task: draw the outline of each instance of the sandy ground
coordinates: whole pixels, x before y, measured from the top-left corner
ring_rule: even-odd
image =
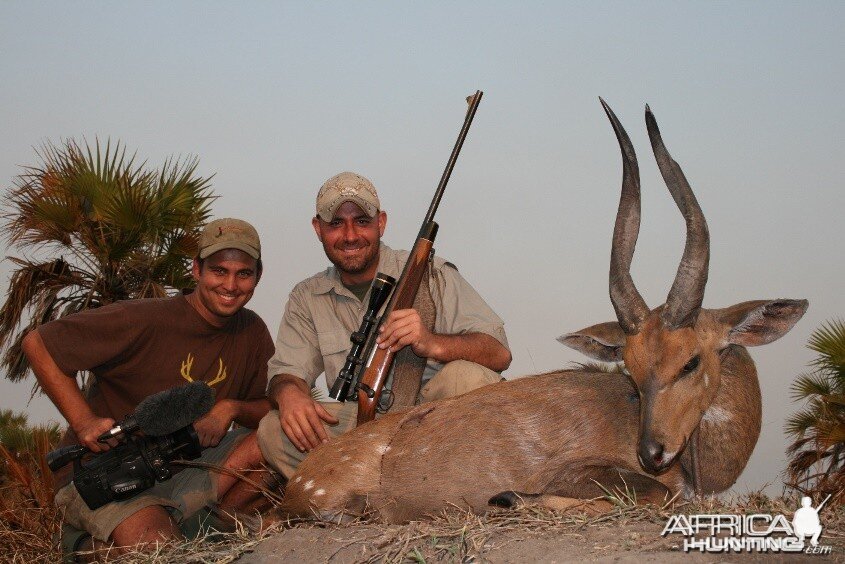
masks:
[[[479,550],[461,551],[461,538],[441,538],[426,536],[420,532],[405,545],[391,553],[386,553],[383,545],[387,539],[393,544],[397,528],[370,524],[344,527],[314,528],[294,527],[272,535],[256,546],[252,552],[242,556],[237,562],[252,564],[274,562],[325,562],[340,563],[363,562],[462,562],[520,563],[531,562],[557,563],[576,562],[612,562],[629,563],[652,562],[758,562],[845,561],[845,544],[834,544],[831,556],[820,556],[799,554],[777,555],[683,553],[679,536],[660,537],[664,523],[654,520],[649,522],[618,522],[580,527],[568,532],[556,531],[537,532],[517,527],[504,531],[494,531],[485,536]],[[470,539],[464,539],[464,549],[470,543]],[[822,544],[833,542],[822,537]]]

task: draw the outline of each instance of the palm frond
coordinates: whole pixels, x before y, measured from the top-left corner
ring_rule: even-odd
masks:
[[[28,419],[28,415],[23,412],[15,412],[10,409],[0,409],[0,430],[11,427],[23,427],[27,425]]]
[[[809,374],[803,374],[797,377],[790,387],[792,400],[800,400],[810,398],[816,395],[828,395],[834,392],[830,381],[824,374],[814,373]]]
[[[46,442],[53,445],[57,444],[61,434],[61,429],[57,422],[45,425],[38,425],[33,427],[29,427],[25,425],[17,426],[11,426],[0,428],[0,443],[12,452],[29,452],[34,451],[39,443]]]
[[[841,393],[836,393],[824,396],[824,401],[831,405],[845,408],[845,394]],[[845,410],[842,411],[845,413]]]
[[[807,408],[791,416],[786,421],[784,429],[787,434],[800,437],[816,426],[819,420],[819,416],[817,410],[812,408]]]
[[[807,444],[814,441],[814,437],[808,436],[802,436],[788,445],[786,453],[791,456],[802,451],[806,448]]]
[[[190,263],[196,252],[199,228],[209,219],[213,197],[209,178],[198,176],[198,158],[168,158],[160,169],[154,171],[118,142],[94,140],[93,144],[68,140],[58,144],[46,143],[35,152],[39,163],[24,168],[7,193],[0,216],[9,247],[38,259],[6,257],[16,265],[0,315],[0,350],[4,351],[1,364],[13,380],[25,377],[28,367],[20,349],[21,334],[39,325],[68,314],[126,299],[166,296],[191,285]]]
[[[85,287],[85,279],[77,273],[61,258],[38,264],[10,257],[8,259],[19,267],[12,274],[7,292],[5,301],[0,309],[0,348],[5,347],[12,337],[14,329],[18,326],[26,310],[32,308],[44,296],[55,296],[65,288],[74,286],[79,287]]]
[[[796,453],[791,457],[788,468],[791,475],[798,481],[800,476],[806,473],[814,466],[830,455],[823,451],[809,450],[804,450]]]
[[[841,320],[833,320],[827,322],[814,331],[808,343],[808,347],[820,355],[811,363],[818,368],[829,370],[845,380],[845,322]]]
[[[821,446],[828,448],[833,448],[840,443],[845,442],[845,425],[840,421],[821,421],[817,426],[817,440]]]
[[[799,375],[790,387],[793,400],[806,402],[803,409],[787,419],[784,431],[795,439],[787,448],[789,459],[788,470],[792,486],[805,493],[831,493],[837,499],[845,498],[845,323],[840,320],[826,322],[813,332],[807,347],[819,354],[810,365],[814,368],[812,373]]]

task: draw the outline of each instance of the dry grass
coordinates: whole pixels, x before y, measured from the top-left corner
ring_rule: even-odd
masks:
[[[213,532],[192,540],[170,541],[154,545],[146,545],[144,549],[121,554],[105,551],[98,554],[99,559],[109,562],[124,564],[212,563],[224,564],[235,561],[243,554],[251,550],[271,533],[269,531],[257,534],[249,531],[244,527],[238,526],[235,532],[227,533]]]
[[[365,563],[383,562],[387,563],[449,561],[469,562],[481,559],[504,544],[547,535],[557,536],[580,535],[589,527],[609,526],[640,521],[653,521],[656,508],[647,506],[634,506],[615,509],[609,513],[591,517],[581,514],[566,514],[538,508],[524,508],[513,510],[492,510],[483,516],[476,515],[456,507],[446,511],[429,521],[416,521],[403,525],[383,525],[377,534],[351,540],[344,548],[357,543],[366,548],[360,560]]]
[[[584,537],[601,528],[613,529],[638,524],[650,524],[651,530],[659,530],[672,514],[721,513],[781,513],[790,517],[798,506],[798,500],[791,498],[770,498],[758,492],[729,499],[708,498],[664,507],[620,503],[611,511],[602,515],[569,514],[538,508],[523,508],[515,510],[493,510],[480,517],[455,506],[432,519],[400,525],[385,524],[370,520],[362,520],[346,525],[306,522],[279,523],[260,533],[251,533],[243,529],[213,541],[202,540],[161,545],[152,553],[136,553],[118,558],[114,562],[152,562],[161,563],[194,562],[231,562],[266,539],[291,528],[318,528],[333,534],[340,547],[326,559],[330,561],[343,552],[341,560],[349,560],[350,549],[357,553],[356,561],[366,563],[439,562],[462,562],[483,561],[506,544],[537,538]],[[839,551],[845,549],[845,506],[826,508],[822,516],[825,527],[824,544],[833,545]],[[655,540],[656,534],[642,538],[644,544]]]
[[[44,456],[53,446],[47,438],[37,439],[32,452],[12,453],[0,443],[0,462],[2,479],[0,487],[0,555],[11,562],[57,562],[60,558],[60,552],[53,539],[61,526],[61,516],[53,504],[53,483],[52,474],[47,467]]]
[[[435,562],[469,562],[482,560],[505,544],[540,537],[582,536],[589,535],[591,529],[619,527],[638,523],[655,523],[659,531],[672,514],[718,513],[722,514],[781,513],[790,518],[799,505],[797,499],[776,498],[772,499],[759,492],[728,499],[708,498],[663,507],[620,503],[610,512],[594,516],[562,513],[541,508],[523,508],[515,510],[492,510],[481,517],[455,507],[428,521],[417,521],[404,525],[381,525],[377,532],[351,538],[341,549],[358,544],[362,549],[360,562],[370,563]],[[836,506],[825,509],[822,520],[825,526],[824,543],[835,546],[840,552],[845,546],[845,506]],[[328,526],[339,532],[350,526]],[[642,541],[647,542],[655,539],[646,537]]]
[[[389,525],[368,518],[349,525],[294,521],[278,523],[260,532],[255,532],[255,524],[248,521],[239,522],[235,532],[209,534],[194,540],[164,543],[126,554],[106,553],[99,556],[109,562],[130,563],[153,562],[158,564],[192,562],[228,563],[253,550],[263,541],[287,529],[318,528],[332,533],[340,547],[327,559],[349,560],[352,551],[358,561],[367,563],[436,562],[465,562],[483,560],[507,544],[537,538],[586,537],[603,528],[614,529],[641,524],[648,530],[659,530],[672,514],[782,513],[789,518],[799,506],[798,498],[770,498],[760,492],[729,498],[704,498],[671,506],[636,505],[633,494],[626,491],[612,491],[605,497],[616,505],[610,512],[598,515],[569,514],[531,507],[514,510],[495,509],[480,517],[455,506],[430,520],[413,522],[403,525]],[[60,526],[60,517],[52,504],[52,485],[41,455],[33,454],[30,459],[22,461],[0,446],[0,459],[5,464],[6,480],[0,491],[0,559],[16,562],[56,562],[62,557],[52,538]],[[823,511],[824,543],[832,545],[839,551],[845,549],[845,506],[829,504]],[[657,534],[643,535],[643,544],[656,540]]]

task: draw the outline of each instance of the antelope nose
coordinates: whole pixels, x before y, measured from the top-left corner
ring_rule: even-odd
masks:
[[[644,441],[640,446],[638,456],[641,465],[649,472],[656,473],[666,468],[667,464],[664,458],[664,445],[656,441]]]

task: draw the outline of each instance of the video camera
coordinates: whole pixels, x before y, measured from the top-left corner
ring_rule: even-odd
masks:
[[[93,510],[113,501],[128,499],[172,477],[171,462],[176,459],[193,460],[200,456],[202,449],[192,423],[210,411],[214,404],[214,391],[203,382],[194,382],[164,391],[150,396],[137,405],[136,412],[99,437],[98,441],[105,442],[113,438],[122,439],[121,443],[104,453],[96,454],[83,445],[72,445],[52,451],[45,456],[49,467],[54,472],[73,461],[73,483],[88,507]]]

